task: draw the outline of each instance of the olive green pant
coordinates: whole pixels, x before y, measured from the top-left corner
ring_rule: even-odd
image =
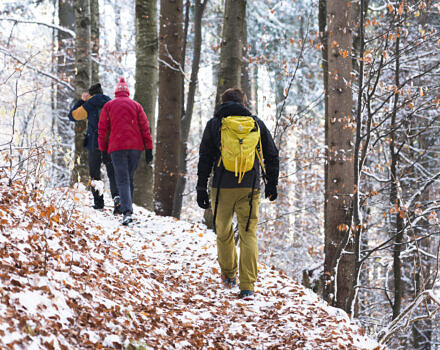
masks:
[[[258,247],[256,234],[257,228],[260,197],[260,191],[255,188],[252,203],[252,209],[249,224],[248,231],[246,231],[246,226],[248,221],[250,209],[250,204],[251,188],[221,188],[220,191],[216,216],[216,227],[218,259],[222,275],[229,277],[235,276],[237,272],[237,253],[234,239],[233,224],[232,222],[234,213],[237,217],[240,247],[239,270],[239,283],[240,290],[254,290],[254,284],[257,278],[257,273]],[[213,188],[211,193],[212,209],[214,214],[217,193],[217,189]]]

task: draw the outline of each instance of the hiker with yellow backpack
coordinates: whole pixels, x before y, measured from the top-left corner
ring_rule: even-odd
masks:
[[[210,205],[210,200],[207,189],[208,179],[214,169],[211,196],[214,229],[217,235],[217,249],[222,281],[228,287],[235,287],[239,279],[240,297],[247,300],[253,298],[255,284],[257,277],[258,246],[256,233],[258,222],[258,213],[260,198],[260,180],[262,175],[265,185],[265,198],[274,201],[277,197],[277,188],[279,172],[279,162],[278,151],[271,135],[264,123],[244,106],[244,93],[237,88],[226,89],[221,98],[222,103],[216,110],[213,118],[208,121],[203,134],[199,152],[197,192],[197,204],[204,209],[208,209]],[[235,212],[237,217],[240,246],[240,254],[238,267],[232,220]]]

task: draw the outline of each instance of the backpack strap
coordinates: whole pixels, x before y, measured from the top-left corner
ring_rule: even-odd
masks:
[[[249,207],[249,213],[247,222],[245,231],[247,232],[249,228],[250,220],[251,215],[253,207],[253,198],[255,186],[256,185],[257,173],[256,169],[253,169],[255,173],[250,196]]]

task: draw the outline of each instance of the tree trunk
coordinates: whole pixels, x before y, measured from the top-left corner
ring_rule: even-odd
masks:
[[[134,99],[141,104],[148,118],[153,139],[155,134],[155,109],[156,105],[158,76],[157,65],[158,40],[157,25],[157,1],[153,0],[136,0],[136,78]],[[151,163],[147,165],[142,158],[135,175],[134,203],[153,211],[153,167]]]
[[[76,39],[75,44],[75,100],[80,100],[82,91],[87,91],[91,83],[91,60],[90,39],[91,35],[90,28],[90,5],[89,0],[74,0],[75,26]],[[86,149],[83,144],[86,133],[87,124],[86,121],[80,121],[75,123],[75,148],[74,167],[72,177],[72,183],[78,182],[87,183],[88,179],[87,154]]]
[[[177,181],[179,154],[181,108],[181,81],[182,77],[181,68],[181,56],[183,33],[182,25],[183,17],[183,7],[182,0],[161,0],[160,17],[160,46],[159,53],[160,57],[159,74],[159,114],[157,126],[156,158],[155,177],[154,192],[156,213],[160,215],[172,215],[173,204]]]
[[[216,101],[216,105],[219,104],[221,95],[226,89],[234,87],[241,87],[241,81],[243,46],[243,35],[244,23],[246,16],[246,0],[239,1],[229,0],[225,0],[225,8],[223,28],[221,48],[220,63],[217,88]]]
[[[252,108],[251,89],[249,70],[249,62],[247,42],[248,41],[247,36],[247,21],[245,16],[243,21],[242,42],[242,56],[241,79],[241,88],[246,95],[247,99],[247,104],[249,108]]]
[[[90,5],[91,27],[91,48],[92,52],[91,53],[92,57],[91,66],[92,71],[91,80],[92,84],[98,83],[100,81],[99,74],[99,65],[98,61],[99,59],[100,37],[100,27],[99,4],[99,0],[90,0]]]
[[[208,0],[200,1],[201,0],[196,0],[195,6],[194,25],[193,62],[192,60],[191,74],[188,92],[186,110],[181,120],[181,140],[180,144],[181,150],[179,154],[179,166],[178,179],[174,199],[173,212],[173,216],[180,218],[183,198],[183,193],[186,185],[187,165],[188,138],[193,112],[195,94],[197,86],[197,82],[200,62],[202,39],[202,17]]]
[[[400,207],[401,205],[398,193],[400,187],[398,176],[399,156],[396,144],[397,113],[398,105],[399,95],[397,92],[394,96],[394,102],[391,120],[390,148],[391,158],[391,164],[390,168],[391,178],[390,205],[396,208],[395,220],[394,222],[395,228],[394,232],[396,236],[394,242],[393,261],[394,293],[393,314],[392,319],[394,319],[400,314],[403,292],[402,269],[402,264],[400,255],[403,250],[404,222]],[[398,91],[400,87],[400,37],[397,35],[395,46],[395,55],[396,59],[395,64],[395,85]],[[397,27],[397,32],[399,32],[399,27]]]
[[[56,92],[56,133],[60,140],[58,151],[55,156],[55,163],[54,184],[58,186],[65,186],[69,185],[71,175],[68,169],[68,165],[66,161],[66,157],[73,149],[74,130],[73,123],[69,121],[68,114],[73,96],[67,88],[60,84],[57,85]],[[63,31],[57,31],[58,50],[57,57],[57,73],[59,78],[64,81],[71,81],[73,77],[73,60],[74,54],[73,49],[74,41],[72,37]],[[75,21],[73,6],[73,0],[59,2],[58,13],[59,25],[68,29],[73,30]]]
[[[333,300],[333,305],[348,311],[351,307],[348,303],[353,285],[353,270],[354,258],[353,254],[342,254],[343,250],[350,252],[353,248],[349,237],[351,222],[352,195],[354,191],[353,172],[353,130],[350,124],[352,120],[352,99],[351,80],[352,62],[351,58],[352,44],[352,27],[350,1],[346,0],[336,0],[327,2],[328,44],[328,112],[326,124],[327,128],[327,169],[325,198],[326,202],[325,241],[325,254],[324,271],[327,281],[324,294],[327,300]]]

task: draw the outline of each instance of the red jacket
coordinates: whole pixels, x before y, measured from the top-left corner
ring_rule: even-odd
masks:
[[[115,94],[116,98],[106,103],[102,109],[98,126],[98,141],[100,150],[110,153],[120,150],[141,150],[153,148],[153,143],[150,131],[148,119],[141,105],[128,97],[128,92],[122,91]]]

